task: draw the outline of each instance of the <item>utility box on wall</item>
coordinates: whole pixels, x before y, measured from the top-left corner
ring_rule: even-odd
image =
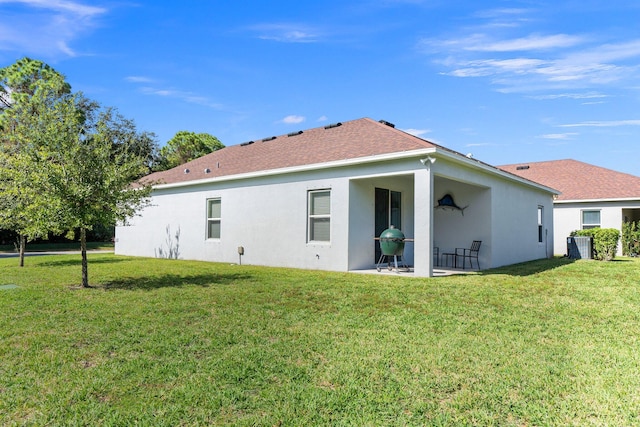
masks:
[[[567,256],[571,259],[592,259],[593,243],[593,238],[585,236],[567,237]]]

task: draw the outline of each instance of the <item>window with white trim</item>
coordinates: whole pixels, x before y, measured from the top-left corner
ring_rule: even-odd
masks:
[[[331,221],[330,208],[330,190],[312,190],[308,192],[308,231],[307,242],[330,242],[330,225]]]
[[[582,218],[582,229],[586,229],[599,228],[601,224],[600,210],[581,210]]]
[[[538,243],[543,243],[544,233],[544,229],[543,231],[544,226],[543,221],[543,216],[544,210],[543,206],[538,206]]]
[[[219,198],[207,199],[207,239],[220,239],[221,231],[221,199]]]

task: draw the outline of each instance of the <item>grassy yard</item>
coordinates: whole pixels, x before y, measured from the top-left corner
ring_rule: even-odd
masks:
[[[344,425],[365,426],[409,425],[458,426],[640,426],[640,260],[623,258],[613,262],[547,260],[471,275],[430,279],[318,272],[197,262],[129,258],[106,254],[91,254],[89,272],[94,289],[79,290],[80,260],[78,255],[30,257],[22,270],[15,259],[0,259],[0,284],[19,287],[0,290],[0,425],[131,425],[150,426],[207,425],[274,426]]]

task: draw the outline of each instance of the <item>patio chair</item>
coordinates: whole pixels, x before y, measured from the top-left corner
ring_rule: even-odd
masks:
[[[473,268],[473,264],[472,260],[475,259],[478,270],[480,270],[478,257],[479,251],[482,241],[474,240],[470,248],[455,248],[455,263],[457,267],[457,258],[462,256],[462,268],[466,270],[466,260],[468,259],[470,264],[470,268]]]

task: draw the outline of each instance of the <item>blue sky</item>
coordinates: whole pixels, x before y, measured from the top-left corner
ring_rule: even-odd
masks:
[[[26,56],[44,61],[65,75],[73,88],[135,120],[140,130],[155,132],[162,145],[180,130],[211,133],[227,145],[363,117],[388,120],[399,128],[494,165],[571,158],[640,176],[640,2],[633,0],[580,0],[464,1],[449,0],[253,1],[79,0],[0,0],[0,68]]]

